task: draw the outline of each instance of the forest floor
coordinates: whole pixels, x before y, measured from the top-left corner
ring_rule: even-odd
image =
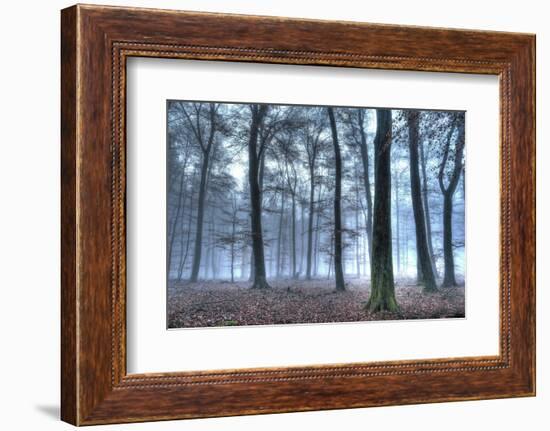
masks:
[[[411,281],[397,281],[396,286],[396,298],[400,308],[399,312],[368,312],[364,308],[371,293],[366,280],[350,279],[346,281],[347,290],[343,292],[334,292],[334,280],[270,280],[271,289],[250,289],[250,282],[205,281],[191,284],[186,282],[172,283],[168,291],[168,327],[173,328],[314,323],[345,322],[388,320],[452,318],[465,317],[465,299],[464,286],[449,288],[440,288],[438,292],[430,294],[423,293],[422,288]]]

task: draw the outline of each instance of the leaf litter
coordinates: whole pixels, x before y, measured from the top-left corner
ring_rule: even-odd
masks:
[[[364,309],[370,294],[369,280],[353,279],[346,281],[346,292],[334,292],[334,281],[318,279],[310,280],[270,280],[271,289],[250,289],[250,282],[203,281],[195,283],[182,282],[171,284],[168,291],[168,328],[177,328],[237,326],[371,321],[390,320],[455,318],[465,318],[465,301],[464,286],[441,288],[436,293],[424,293],[421,286],[405,281],[396,283],[395,293],[400,310],[396,312],[370,312]]]

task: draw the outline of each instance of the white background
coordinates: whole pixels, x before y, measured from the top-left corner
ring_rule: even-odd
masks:
[[[345,68],[232,63],[142,58],[129,60],[127,83],[128,128],[127,159],[128,178],[127,223],[128,372],[132,373],[339,363],[472,356],[494,356],[498,354],[499,302],[499,225],[494,222],[499,216],[499,85],[497,76],[351,69]],[[466,319],[454,319],[297,325],[166,330],[166,254],[166,201],[165,196],[166,166],[166,99],[245,101],[256,102],[326,104],[337,106],[377,106],[430,109],[466,110],[466,236]]]
[[[2,58],[0,88],[0,149],[0,189],[2,201],[0,216],[0,279],[2,294],[0,305],[0,324],[2,338],[0,395],[2,408],[0,427],[10,430],[59,430],[71,428],[57,420],[59,404],[59,57],[59,9],[71,3],[63,1],[4,2],[0,19]],[[319,430],[356,429],[456,430],[475,429],[515,430],[519,429],[544,430],[548,428],[550,395],[550,320],[548,316],[550,298],[545,289],[550,281],[548,266],[543,264],[550,259],[550,228],[541,221],[538,230],[538,397],[532,398],[289,414],[101,427],[95,429],[176,430],[246,430],[313,429]],[[550,49],[550,32],[545,2],[532,0],[516,1],[494,1],[464,0],[443,5],[440,1],[424,1],[360,2],[352,0],[321,2],[290,0],[240,1],[236,0],[156,1],[133,0],[112,2],[105,0],[101,3],[166,8],[365,21],[386,23],[533,32],[537,32],[538,190],[538,221],[550,218],[550,197],[546,189],[550,181],[550,171],[541,169],[550,162],[550,150],[544,144],[549,138],[549,127],[544,120],[550,117],[548,53]]]

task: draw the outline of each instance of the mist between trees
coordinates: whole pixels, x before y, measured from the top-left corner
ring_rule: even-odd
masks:
[[[307,106],[169,101],[167,105],[167,262],[169,287],[200,284],[223,289],[229,281],[251,289],[270,289],[282,279],[291,287],[294,280],[315,289],[316,282],[332,285],[335,292],[345,292],[351,284],[370,288],[365,309],[371,312],[399,309],[394,287],[402,283],[419,285],[425,294],[461,284],[464,280],[465,198],[464,166],[465,112]]]

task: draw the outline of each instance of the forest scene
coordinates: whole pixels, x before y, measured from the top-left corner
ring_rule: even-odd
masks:
[[[168,100],[167,105],[167,328],[346,322],[411,319],[465,318],[465,111],[454,111],[207,102]]]

